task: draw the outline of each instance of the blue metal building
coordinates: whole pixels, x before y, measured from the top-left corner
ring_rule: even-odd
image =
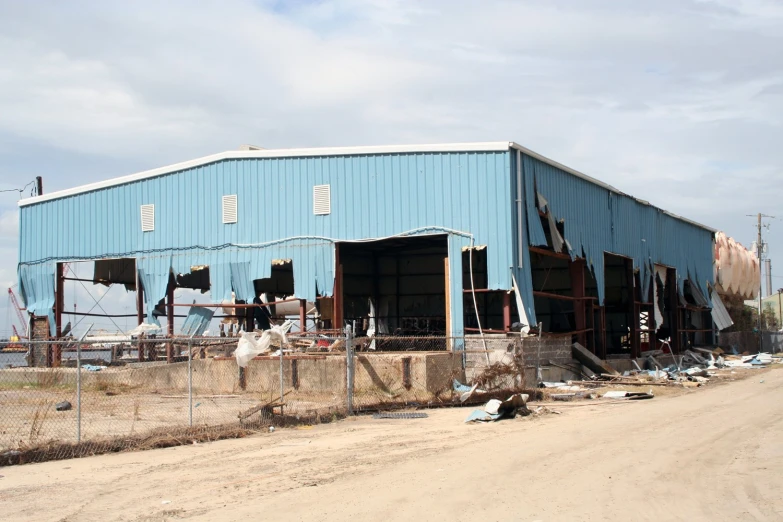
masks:
[[[293,268],[293,296],[310,301],[333,297],[334,326],[346,320],[343,269],[352,254],[375,259],[372,269],[359,267],[350,278],[356,295],[387,296],[408,311],[422,310],[425,316],[439,308],[446,323],[442,333],[461,336],[473,326],[506,331],[518,317],[552,331],[595,331],[601,324],[586,318],[568,320],[571,330],[542,318],[539,303],[560,295],[564,301],[594,300],[584,312],[577,305],[556,314],[578,316],[602,307],[606,299],[606,253],[626,259],[630,271],[624,287],[637,289],[635,303],[650,304],[656,284],[675,285],[682,306],[708,306],[713,274],[713,230],[664,211],[510,142],[466,144],[232,151],[145,172],[20,201],[19,285],[29,313],[49,316],[53,333],[60,319],[55,316],[60,262],[134,259],[148,315],[167,294],[173,274],[189,274],[196,267],[208,266],[212,302],[222,302],[234,291],[237,298],[250,302],[258,293],[257,281],[270,279],[274,260],[283,260]],[[572,274],[571,283],[550,289],[536,283],[536,270],[546,270],[539,257],[548,255]],[[403,299],[403,287],[421,287],[428,277],[443,281],[417,303]],[[432,264],[427,273],[401,272],[400,266],[415,266],[417,248],[429,256],[448,260]],[[472,310],[473,296],[498,290],[497,299],[484,297],[478,311]],[[657,282],[655,264],[673,272],[675,279]],[[481,326],[481,307],[500,311],[491,317]],[[382,258],[399,252],[395,273]],[[575,277],[571,265],[583,259],[583,275]],[[586,290],[571,288],[583,276]],[[517,283],[518,299],[507,297]],[[396,290],[390,290],[396,272]]]

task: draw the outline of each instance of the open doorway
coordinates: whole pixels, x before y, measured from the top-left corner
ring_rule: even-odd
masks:
[[[371,335],[444,336],[446,332],[446,290],[447,286],[445,264],[448,252],[446,235],[398,238],[358,243],[341,243],[337,244],[341,285],[342,317],[345,322],[354,326],[357,335]]]

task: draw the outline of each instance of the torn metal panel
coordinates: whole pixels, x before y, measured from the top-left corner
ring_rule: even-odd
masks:
[[[655,324],[655,332],[663,325],[663,315],[659,301],[657,280],[660,280],[663,286],[663,294],[666,295],[666,280],[667,268],[659,265],[654,265],[653,297]]]
[[[249,303],[256,297],[253,284],[253,279],[250,274],[250,261],[246,262],[234,262],[229,265],[232,287],[238,299],[242,300]]]
[[[713,288],[711,294],[712,302],[712,308],[711,312],[712,318],[718,330],[723,330],[730,327],[734,324],[718,293]]]
[[[145,257],[137,259],[139,278],[143,288],[148,320],[152,324],[160,325],[154,313],[156,307],[161,300],[165,299],[171,272],[171,255],[162,255],[160,256]]]
[[[537,192],[536,194],[536,198],[538,205],[538,210],[541,212],[546,212],[547,210],[548,203],[544,196],[541,193]]]
[[[554,218],[564,222],[564,240],[572,246],[571,256],[583,254],[595,277],[600,301],[604,300],[603,254],[609,252],[633,259],[634,268],[640,271],[642,292],[647,291],[655,263],[672,267],[677,270],[681,292],[685,277],[692,280],[704,295],[713,278],[712,259],[712,231],[677,218],[663,211],[620,193],[616,193],[551,165],[523,155],[525,187],[535,187],[548,200],[547,208]],[[536,202],[526,199],[529,230],[534,231],[538,222]],[[528,244],[532,246],[540,245],[538,238],[531,237]]]
[[[208,308],[202,307],[191,307],[181,329],[181,335],[190,337],[191,336],[200,336],[204,334],[210,323],[214,315],[214,311]]]
[[[53,307],[55,302],[55,263],[40,263],[31,265],[19,265],[18,271],[20,296],[25,304],[27,311],[32,314],[49,317],[50,336],[55,334],[55,324]]]
[[[710,302],[706,297],[701,291],[698,285],[691,281],[690,282],[690,291],[697,305],[702,307],[706,307],[710,306]]]
[[[552,237],[553,248],[555,252],[562,252],[564,241],[560,233],[557,228],[555,220],[552,212],[547,212],[547,217],[550,233],[551,239]]]
[[[536,178],[534,173],[536,165],[533,159],[525,155],[522,155],[522,169],[524,181],[524,193],[526,210],[528,239],[531,246],[543,246],[547,245],[546,237],[538,215],[538,209],[536,200],[537,196],[535,185]]]

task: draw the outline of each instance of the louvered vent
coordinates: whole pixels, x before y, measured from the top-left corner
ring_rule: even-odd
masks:
[[[237,222],[238,207],[237,200],[237,195],[226,195],[222,197],[222,220],[224,224],[229,224]]]
[[[317,185],[313,187],[313,207],[314,215],[327,215],[331,213],[330,192],[330,185]]]
[[[155,208],[154,204],[146,204],[141,206],[141,228],[143,232],[154,231],[155,227]]]

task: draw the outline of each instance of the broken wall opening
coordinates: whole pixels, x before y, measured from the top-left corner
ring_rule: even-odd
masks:
[[[337,243],[339,264],[338,270],[341,289],[342,307],[342,317],[346,323],[355,325],[355,335],[365,335],[374,327],[374,335],[441,336],[446,335],[446,290],[447,286],[445,264],[448,254],[447,235],[442,235],[397,238],[357,243]]]
[[[630,356],[633,345],[633,335],[637,328],[638,317],[634,315],[635,303],[633,266],[631,259],[613,254],[604,253],[605,270],[605,299],[604,304],[606,355],[608,357],[620,355]]]
[[[519,320],[516,301],[513,293],[506,290],[493,290],[488,288],[487,247],[481,246],[472,248],[465,248],[462,253],[463,324],[466,333],[477,333],[479,329],[479,318],[481,322],[481,330],[490,333],[505,332],[510,331],[511,325]],[[474,289],[478,315],[474,306],[473,293]],[[471,262],[473,276],[471,281]]]

